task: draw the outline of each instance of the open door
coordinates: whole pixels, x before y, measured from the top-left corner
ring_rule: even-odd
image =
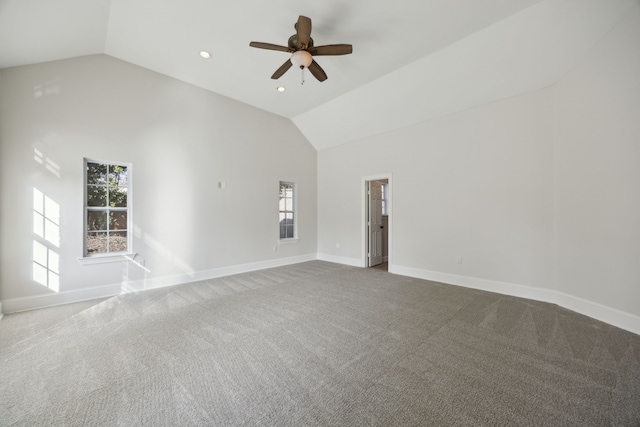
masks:
[[[383,255],[382,232],[383,227],[382,220],[382,182],[378,181],[368,181],[368,188],[367,190],[368,198],[368,266],[371,267],[383,263]]]

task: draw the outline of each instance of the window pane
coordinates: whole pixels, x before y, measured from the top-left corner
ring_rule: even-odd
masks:
[[[286,201],[285,205],[285,210],[289,211],[293,211],[293,199],[289,198],[284,200]]]
[[[99,233],[92,232],[88,232],[86,239],[86,249],[88,254],[104,253],[107,252],[107,232],[97,232]]]
[[[280,196],[282,197],[291,196],[293,189],[293,183],[289,183],[281,182],[280,185]]]
[[[87,231],[100,230],[107,230],[107,211],[87,211]]]
[[[289,212],[285,213],[280,213],[280,238],[284,239],[285,238],[293,238],[294,236],[293,232],[294,224],[293,213]]]
[[[293,224],[285,224],[283,221],[280,226],[280,237],[281,239],[294,238],[294,228]]]
[[[101,186],[89,185],[87,188],[87,206],[94,207],[107,207],[107,198],[106,187]]]
[[[118,186],[122,187],[126,187],[128,184],[128,174],[127,167],[123,166],[113,165],[109,165],[109,184]]]
[[[103,185],[107,183],[106,176],[107,178],[107,165],[103,164],[93,163],[87,163],[87,183],[90,184],[103,184]]]
[[[109,206],[114,207],[127,207],[127,189],[119,187],[109,187]]]
[[[127,230],[127,211],[112,211],[109,215],[110,217],[109,230]]]
[[[109,234],[109,252],[123,252],[127,251],[127,231],[122,231],[120,232],[114,232]]]
[[[280,238],[286,238],[288,237],[287,232],[288,227],[293,225],[292,224],[292,219],[287,217],[287,214],[281,213],[280,216]]]

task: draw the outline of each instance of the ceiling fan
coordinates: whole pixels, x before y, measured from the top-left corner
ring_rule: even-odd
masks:
[[[299,16],[298,20],[294,27],[297,32],[288,39],[288,46],[284,46],[267,43],[257,42],[251,42],[249,46],[263,49],[280,51],[292,53],[291,58],[275,71],[271,78],[276,79],[280,78],[291,66],[295,65],[302,70],[306,68],[310,71],[315,78],[321,82],[327,80],[327,75],[317,62],[312,58],[315,56],[338,55],[352,54],[352,45],[348,44],[339,44],[319,46],[314,46],[313,40],[310,36],[311,30],[311,19],[304,16]]]

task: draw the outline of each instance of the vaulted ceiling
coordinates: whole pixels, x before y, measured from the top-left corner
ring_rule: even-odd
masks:
[[[395,0],[326,0],[322,1],[278,0],[271,1],[171,0],[0,0],[0,69],[91,54],[106,54],[291,119],[318,150],[388,131],[453,112],[538,89],[555,83],[634,7],[640,6],[640,0]],[[344,56],[323,56],[316,59],[330,77],[320,84],[307,72],[303,86],[300,71],[291,69],[277,81],[269,78],[288,57],[288,53],[249,48],[251,40],[286,45],[299,14],[312,18],[312,37],[317,45],[344,43],[353,44],[353,54]],[[198,55],[202,49],[213,54],[207,61]],[[285,92],[275,91],[278,86],[287,87]]]

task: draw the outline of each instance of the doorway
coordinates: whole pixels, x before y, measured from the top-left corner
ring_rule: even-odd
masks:
[[[363,181],[364,185],[364,216],[363,220],[364,226],[364,266],[388,271],[388,267],[391,259],[391,240],[392,232],[391,209],[391,174],[372,177],[366,177]]]

